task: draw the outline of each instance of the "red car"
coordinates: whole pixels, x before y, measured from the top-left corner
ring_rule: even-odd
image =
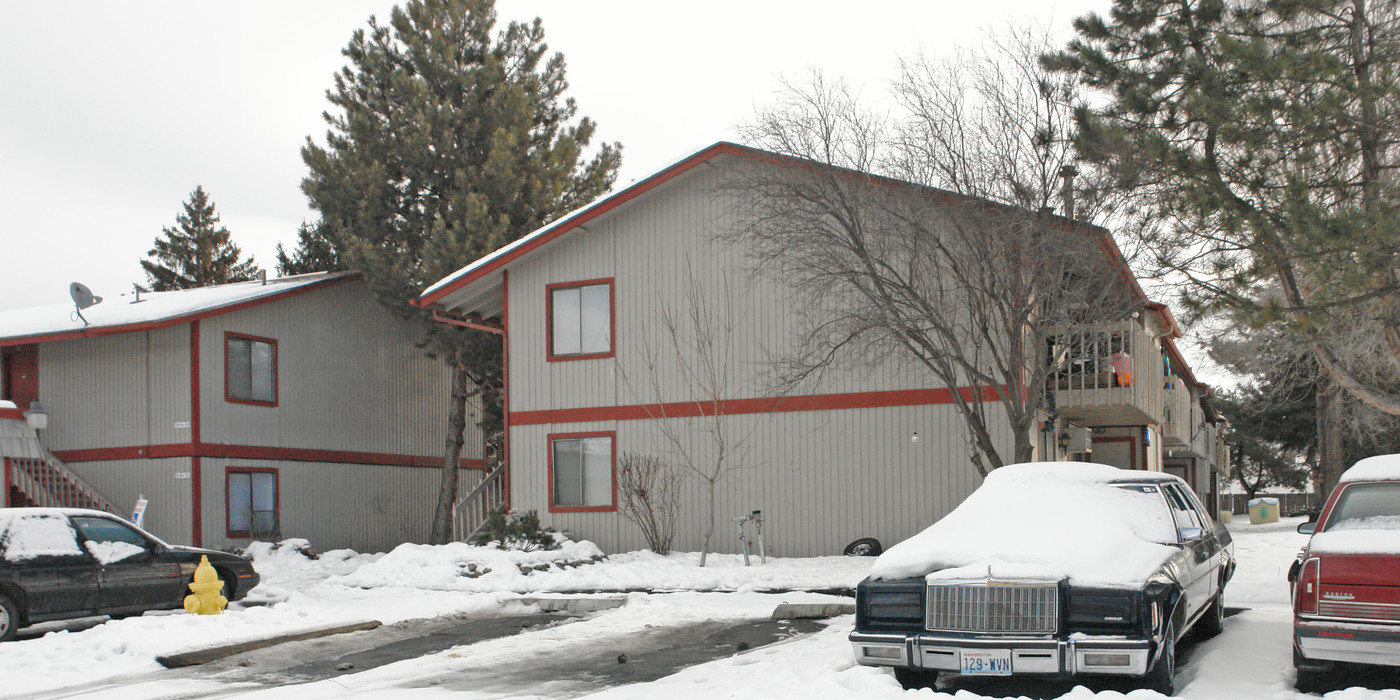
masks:
[[[1315,522],[1300,524],[1298,532],[1313,535],[1288,574],[1293,586],[1293,649],[1298,689],[1307,692],[1320,690],[1326,675],[1341,662],[1400,667],[1400,455],[1387,455],[1364,459],[1344,473]]]

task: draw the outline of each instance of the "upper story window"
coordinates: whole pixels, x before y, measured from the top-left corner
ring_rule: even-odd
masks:
[[[231,402],[275,406],[278,402],[277,377],[277,341],[270,339],[226,333],[226,400]]]
[[[613,357],[613,280],[605,279],[551,285],[547,286],[549,361]]]

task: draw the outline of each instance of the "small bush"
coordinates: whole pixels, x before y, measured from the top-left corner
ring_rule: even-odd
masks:
[[[474,544],[484,546],[497,541],[502,548],[521,551],[550,550],[557,549],[559,545],[557,534],[552,528],[542,528],[537,511],[532,510],[522,513],[494,508],[488,515],[485,527],[475,538]]]

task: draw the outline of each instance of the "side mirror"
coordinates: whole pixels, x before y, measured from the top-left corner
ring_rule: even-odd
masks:
[[[1179,529],[1179,536],[1184,541],[1198,539],[1204,535],[1204,529],[1197,527],[1184,527]]]
[[[1306,534],[1310,535],[1314,533],[1316,526],[1316,522],[1306,522],[1299,524],[1297,531],[1301,534]]]

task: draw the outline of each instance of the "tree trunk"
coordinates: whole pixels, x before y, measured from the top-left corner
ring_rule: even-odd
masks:
[[[1342,407],[1342,402],[1337,387],[1324,376],[1320,378],[1317,394],[1318,470],[1320,477],[1318,485],[1320,498],[1325,499],[1337,483],[1346,466],[1342,437],[1340,412]]]
[[[438,498],[429,539],[429,544],[446,544],[452,541],[453,518],[458,488],[460,456],[463,447],[469,382],[468,372],[460,362],[454,362],[452,383],[451,406]]]
[[[1014,455],[1015,463],[1025,463],[1033,460],[1034,442],[1030,437],[1034,429],[1035,420],[1031,420],[1022,425],[1016,426],[1015,430]]]
[[[701,556],[699,566],[703,568],[706,564],[707,556],[710,551],[711,541],[715,528],[716,517],[715,492],[715,482],[710,480],[707,484],[707,491],[709,511],[709,521],[708,528],[703,540]]]

